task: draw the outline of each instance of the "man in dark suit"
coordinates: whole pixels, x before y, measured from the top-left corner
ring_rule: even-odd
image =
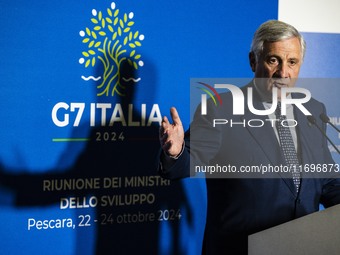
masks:
[[[210,178],[210,173],[206,176],[208,204],[203,253],[220,255],[225,254],[247,254],[247,239],[248,235],[317,211],[320,203],[327,207],[340,203],[340,181],[332,175],[324,176],[307,176],[303,171],[293,178],[292,171],[288,173],[282,171],[258,178],[252,175],[243,175],[235,176],[223,173],[215,178]],[[180,118],[175,107],[170,110],[172,123],[164,116],[160,130],[160,141],[163,151],[160,157],[160,173],[164,178],[176,179],[190,176],[190,167],[198,165],[229,165],[238,170],[246,166],[294,166],[285,155],[284,141],[277,126],[278,118],[273,112],[263,116],[256,115],[245,105],[244,115],[233,115],[233,100],[232,93],[220,94],[223,105],[216,107],[209,99],[207,103],[207,114],[203,115],[198,110],[188,132],[184,133]],[[281,101],[281,89],[294,87],[303,61],[305,50],[305,42],[300,33],[290,25],[279,21],[271,20],[262,24],[254,34],[249,58],[251,68],[254,73],[254,79],[242,89],[247,101],[247,90],[251,87],[254,108],[260,110],[270,109]],[[312,167],[318,164],[334,167],[334,173],[338,170],[329,151],[326,139],[316,127],[308,122],[306,115],[295,105],[287,105],[286,116],[294,120],[297,125],[289,125],[289,131],[298,166]],[[213,125],[213,120],[221,118],[240,123],[245,120],[260,119],[265,124],[261,127],[253,127],[249,125]],[[312,98],[302,106],[313,116],[318,116],[326,111],[324,105]],[[302,95],[291,93],[284,94],[289,98],[296,98]],[[326,126],[316,117],[316,122],[325,130]],[[277,91],[277,98],[272,98],[272,91]]]

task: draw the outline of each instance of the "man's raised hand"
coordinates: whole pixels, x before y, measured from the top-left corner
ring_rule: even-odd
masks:
[[[159,130],[159,137],[160,143],[164,152],[168,155],[172,157],[176,157],[177,156],[181,153],[184,141],[184,131],[181,120],[177,111],[175,107],[171,107],[170,112],[171,118],[173,123],[171,124],[166,116],[164,116]]]

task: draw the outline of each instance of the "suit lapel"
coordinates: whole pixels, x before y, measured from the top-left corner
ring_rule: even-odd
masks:
[[[301,164],[308,164],[314,161],[312,160],[318,157],[312,154],[314,154],[316,150],[312,150],[315,146],[312,139],[309,138],[314,136],[311,132],[313,128],[312,126],[307,119],[307,118],[294,104],[294,114],[295,118],[298,123],[297,127],[297,131],[299,154],[301,160]],[[301,185],[300,190],[302,191],[310,180],[310,176],[308,178],[303,170],[301,173]],[[295,98],[298,96],[293,94],[292,93],[292,97]]]
[[[265,120],[270,118],[266,115],[255,115],[249,111],[247,104],[245,107],[245,115],[240,117],[241,120],[249,121],[251,119],[259,119],[263,121],[264,125],[263,127],[251,127],[247,124],[246,127],[248,131],[264,153],[272,166],[284,165],[284,161],[283,154],[273,128],[271,122]],[[296,189],[294,184],[290,173],[278,172],[278,173],[283,180],[294,196],[296,196]],[[255,89],[253,87],[253,94],[254,92],[253,101],[253,105],[255,109],[261,110],[265,109],[262,102],[260,101]],[[247,101],[247,95],[246,97],[246,103]]]
[[[244,116],[239,117],[243,122],[243,118],[246,122],[252,119],[257,119],[261,120],[264,126],[260,127],[251,127],[248,125],[246,125],[247,130],[252,136],[266,156],[272,165],[276,165],[278,163],[283,163],[281,155],[281,151],[275,134],[272,125],[271,127],[271,122],[267,121],[268,117],[267,115],[263,116],[259,116],[252,113],[247,109]],[[263,104],[258,102],[254,102],[254,108],[264,110]]]
[[[302,163],[308,163],[312,161],[310,160],[317,157],[312,153],[316,150],[314,150],[310,149],[315,146],[312,139],[309,138],[314,136],[312,135],[314,134],[310,134],[311,129],[314,129],[308,121],[306,116],[294,105],[294,114],[295,118],[298,123],[297,128],[298,141],[299,147],[299,151],[301,162]]]

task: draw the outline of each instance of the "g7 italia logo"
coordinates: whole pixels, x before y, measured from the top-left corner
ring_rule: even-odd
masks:
[[[144,39],[144,35],[139,32],[132,29],[135,23],[133,20],[134,15],[133,11],[128,14],[120,11],[113,2],[110,7],[103,11],[92,10],[91,26],[87,27],[78,34],[83,38],[82,43],[86,45],[86,49],[82,52],[82,56],[78,62],[86,68],[93,68],[101,65],[103,72],[101,76],[96,77],[90,76],[88,77],[82,76],[83,80],[87,81],[91,80],[98,81],[97,90],[97,96],[116,96],[114,95],[124,96],[125,87],[124,82],[132,81],[137,83],[141,79],[136,77],[121,77],[121,68],[125,61],[135,70],[144,65],[141,54],[137,53]]]
[[[86,82],[93,82],[96,86],[96,96],[105,99],[90,103],[86,102],[59,102],[55,104],[52,110],[51,115],[53,123],[59,127],[66,127],[70,125],[77,127],[81,125],[85,115],[89,117],[88,123],[90,127],[101,126],[113,126],[117,123],[123,126],[135,127],[146,126],[150,126],[154,123],[161,123],[162,116],[158,104],[148,105],[146,103],[136,106],[131,102],[126,106],[119,103],[112,103],[120,101],[113,100],[113,97],[126,97],[128,92],[128,86],[132,86],[136,83],[140,82],[141,78],[137,76],[137,70],[144,66],[142,56],[139,52],[142,42],[146,37],[137,30],[133,30],[135,25],[133,12],[125,13],[118,9],[113,1],[110,6],[104,10],[100,10],[92,9],[92,14],[89,20],[89,25],[79,31],[83,48],[79,60],[79,64],[91,71],[88,73],[97,74],[88,76],[82,75],[81,78]]]

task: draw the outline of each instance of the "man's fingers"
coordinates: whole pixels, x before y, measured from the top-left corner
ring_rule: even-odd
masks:
[[[164,116],[161,123],[159,130],[159,135],[162,136],[163,136],[166,131],[167,130],[170,125],[171,127],[171,125],[167,117],[165,116]]]
[[[167,117],[165,115],[162,120],[161,126],[162,124],[163,128],[165,125],[169,125],[170,123]]]
[[[170,113],[173,124],[171,125],[177,126],[175,125],[181,126],[182,124],[182,123],[176,108],[175,107],[171,107],[170,109]],[[162,121],[161,126],[163,129],[167,129],[171,124],[166,116],[164,116]]]
[[[170,110],[171,120],[172,118],[172,123],[170,123],[169,119],[165,116],[163,117],[159,130],[159,138],[162,148],[167,154],[171,156],[175,156],[179,154],[181,152],[184,136],[183,138],[184,134],[182,123],[178,113],[175,107],[172,107]]]
[[[176,108],[175,107],[171,107],[170,112],[173,123],[173,125],[178,126],[182,126],[182,123]]]

